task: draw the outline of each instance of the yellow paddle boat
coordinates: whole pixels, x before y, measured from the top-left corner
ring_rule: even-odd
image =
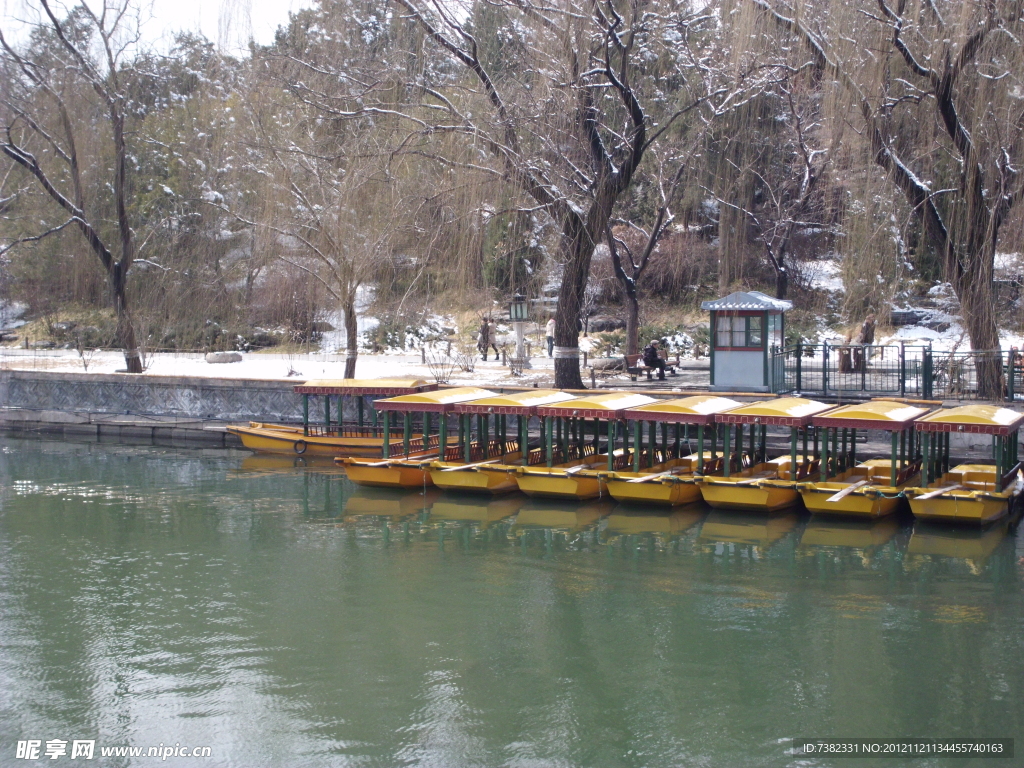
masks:
[[[329,457],[346,456],[381,457],[385,431],[378,424],[378,414],[373,405],[374,399],[435,390],[438,385],[415,379],[385,379],[353,380],[311,380],[294,387],[294,393],[302,395],[303,411],[303,425],[295,425],[252,422],[247,426],[228,426],[227,431],[239,437],[244,447],[259,453]],[[310,423],[310,396],[323,400],[324,422],[321,426]],[[332,423],[331,399],[336,401],[337,423]],[[346,410],[354,412],[355,419],[346,422],[344,418]],[[370,424],[366,422],[367,406],[372,420]],[[392,439],[402,436],[391,434]]]
[[[529,446],[529,421],[536,413],[539,406],[565,402],[576,399],[574,395],[556,390],[531,389],[510,394],[503,394],[457,404],[453,410],[460,420],[460,434],[469,434],[472,422],[476,417],[478,441],[486,447],[492,421],[499,448],[506,445],[510,450],[493,452],[482,448],[473,453],[468,442],[463,444],[463,455],[456,460],[436,461],[431,464],[430,473],[434,484],[446,490],[496,494],[518,490],[516,475],[518,465],[541,464],[544,460],[544,452],[538,448],[532,452],[520,450],[520,446]],[[510,417],[517,438],[513,441],[509,440]]]
[[[517,470],[517,483],[520,490],[528,495],[582,500],[600,497],[607,493],[606,473],[629,467],[631,456],[628,432],[624,427],[623,414],[628,409],[655,402],[654,398],[631,392],[604,392],[557,403],[537,406],[536,413],[542,420],[546,466],[520,466]],[[606,440],[604,453],[599,450],[603,421],[605,425]],[[622,436],[622,448],[615,448],[620,432]],[[563,460],[556,465],[556,456]],[[639,445],[631,450],[642,450]]]
[[[633,446],[646,446],[645,450],[633,450],[631,471],[617,471],[606,474],[608,493],[617,500],[624,503],[665,505],[672,506],[700,501],[701,495],[694,478],[721,470],[722,462],[715,457],[704,459],[705,427],[714,424],[715,414],[742,406],[738,401],[716,396],[698,395],[684,398],[659,401],[625,410],[624,418],[633,425]],[[696,434],[697,452],[691,453],[691,427]]]
[[[924,456],[920,486],[907,488],[905,492],[915,518],[962,523],[985,524],[1004,516],[1021,490],[1021,463],[1018,459],[1018,433],[1024,418],[1024,414],[996,405],[965,405],[928,414],[914,423],[920,436]],[[950,442],[948,436],[952,433],[990,435],[993,445],[994,461],[990,463],[964,463],[950,468]]]
[[[806,507],[814,513],[875,517],[883,516],[895,512],[900,503],[903,489],[916,484],[920,467],[920,457],[915,439],[914,421],[928,413],[928,408],[891,400],[880,399],[840,407],[811,420],[817,430],[823,430],[819,480],[800,483],[800,493]],[[886,432],[890,434],[890,454],[888,458],[877,458],[858,463],[856,456],[857,431]]]
[[[814,416],[830,410],[833,406],[799,397],[787,397],[757,402],[715,414],[715,422],[724,429],[723,436],[725,462],[721,475],[705,475],[696,479],[704,501],[715,508],[735,508],[759,511],[775,511],[794,505],[799,501],[798,482],[814,469],[814,463],[807,458],[808,426]],[[790,453],[768,460],[766,445],[768,426],[788,428],[790,433]],[[744,425],[749,425],[747,450],[744,454]],[[802,433],[804,450],[798,454],[798,444]]]
[[[476,387],[460,387],[405,395],[376,401],[376,408],[383,413],[383,430],[389,432],[392,412],[402,415],[401,455],[392,458],[390,441],[383,443],[384,459],[376,460],[348,457],[335,459],[343,465],[350,480],[360,485],[397,488],[419,488],[433,485],[429,464],[439,458],[456,459],[462,446],[471,443],[471,434],[460,434],[459,445],[448,447],[448,415],[458,403],[493,396],[494,392]],[[419,438],[413,438],[413,414],[419,414]],[[511,447],[487,443],[486,450],[506,451]],[[481,451],[479,446],[471,450],[471,460],[479,460],[473,450]],[[432,417],[435,413],[439,416],[435,431]]]

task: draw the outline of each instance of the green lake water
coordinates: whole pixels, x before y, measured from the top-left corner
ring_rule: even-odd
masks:
[[[1024,567],[1018,534],[1004,526],[981,532],[900,522],[834,523],[792,513],[770,518],[691,507],[672,513],[624,510],[613,503],[556,504],[506,497],[493,502],[432,492],[403,494],[358,489],[329,467],[294,467],[291,460],[260,460],[243,453],[0,438],[0,766],[32,764],[15,756],[18,740],[95,739],[95,760],[39,759],[39,765],[366,766],[616,766],[1017,765],[1024,763]],[[1018,759],[827,760],[790,754],[793,737],[1015,737]],[[176,744],[211,746],[209,759],[101,758],[100,746]]]

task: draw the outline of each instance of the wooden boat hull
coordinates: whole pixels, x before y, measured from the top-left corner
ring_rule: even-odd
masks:
[[[485,471],[481,468],[458,469],[451,471],[444,471],[444,467],[458,467],[459,464],[436,462],[430,467],[430,474],[434,484],[441,489],[449,491],[488,494],[502,494],[516,491],[518,487],[516,476],[517,467],[510,465],[504,465],[500,468],[491,466]]]
[[[913,498],[909,499],[911,510],[918,519],[982,525],[996,520],[1007,515],[1011,498],[1010,494],[980,494],[974,491],[962,492],[954,491],[942,497],[919,501]]]
[[[881,517],[896,512],[902,500],[897,494],[905,488],[907,484],[903,484],[894,488],[871,486],[857,489],[838,501],[831,502],[827,500],[850,484],[840,482],[801,483],[800,495],[807,509],[813,513],[873,518]]]
[[[359,485],[372,487],[413,489],[434,486],[428,466],[419,462],[397,461],[373,461],[345,460],[343,464],[349,479]]]
[[[891,486],[891,469],[892,463],[890,459],[872,459],[863,462],[826,481],[799,483],[800,494],[807,509],[813,513],[869,518],[876,518],[897,512],[902,502],[902,491],[917,484],[920,478],[920,473],[911,475],[895,486]],[[858,482],[869,480],[871,484],[857,488],[837,501],[828,501],[831,497]]]
[[[761,482],[739,485],[745,478],[741,476],[735,478],[707,477],[697,483],[704,502],[717,509],[740,509],[771,512],[793,506],[799,501],[799,494],[794,487],[780,487]]]
[[[701,492],[691,478],[670,478],[654,480],[642,483],[629,483],[629,479],[643,476],[642,474],[629,472],[620,472],[607,479],[607,491],[614,499],[625,504],[651,504],[665,506],[676,506],[695,502],[701,500]]]
[[[373,458],[381,456],[383,441],[382,437],[332,437],[304,436],[302,427],[292,427],[283,425],[251,423],[249,427],[229,426],[226,431],[239,437],[244,447],[255,452],[299,456],[344,457],[348,456]]]
[[[570,475],[565,473],[565,468],[525,468],[515,477],[519,490],[532,497],[543,497],[582,500],[592,499],[607,495],[607,484],[605,480],[594,473],[587,475],[580,473]]]
[[[966,464],[957,466],[928,488],[910,488],[907,493],[911,509],[916,518],[927,520],[983,525],[999,519],[1007,514],[1019,488],[1016,482],[999,492],[995,490],[997,481],[995,467],[986,465]],[[938,488],[947,486],[961,482],[965,487],[950,491],[940,496],[923,499],[918,497]]]

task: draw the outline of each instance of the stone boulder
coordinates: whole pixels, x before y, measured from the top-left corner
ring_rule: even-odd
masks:
[[[222,352],[215,352],[207,353],[205,357],[207,363],[213,364],[241,362],[243,358],[242,354],[238,352],[220,351]]]

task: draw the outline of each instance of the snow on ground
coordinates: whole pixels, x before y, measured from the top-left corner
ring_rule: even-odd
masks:
[[[808,261],[803,263],[802,267],[807,277],[811,288],[822,291],[843,292],[844,286],[841,275],[841,267],[836,259],[824,259],[817,261]]]
[[[0,329],[11,329],[19,327],[27,323],[22,317],[27,310],[27,305],[16,302],[7,302],[0,299]]]
[[[147,369],[143,375],[302,381],[315,378],[342,379],[345,367],[345,354],[287,354],[242,353],[243,361],[238,363],[211,364],[199,353],[159,353],[149,355]],[[0,369],[60,371],[80,373],[114,373],[125,368],[124,356],[115,351],[99,351],[87,358],[88,369],[75,350],[28,350],[0,348]],[[531,362],[534,368],[524,371],[524,376],[512,377],[508,368],[492,358],[486,363],[477,356],[472,373],[454,370],[449,383],[466,385],[529,386],[537,382],[542,386],[553,380],[553,360],[543,357],[534,357]],[[358,355],[356,378],[409,377],[433,381],[434,377],[418,354]]]

